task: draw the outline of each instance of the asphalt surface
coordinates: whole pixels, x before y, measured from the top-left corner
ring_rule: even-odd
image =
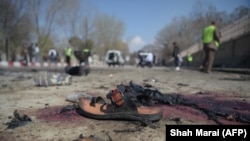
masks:
[[[0,72],[32,72],[43,71],[60,72],[64,72],[65,70],[65,68],[63,67],[0,67]],[[230,73],[249,74],[250,76],[250,68],[213,68],[213,71],[217,71],[221,72]],[[95,66],[91,66],[91,71],[100,70],[110,69],[113,67],[109,67],[106,65],[97,65],[99,66],[93,65]],[[137,66],[127,65],[123,66],[125,67],[120,67],[116,66],[114,67],[121,69],[132,69],[136,67]],[[151,69],[161,69],[172,68],[172,67],[155,66]],[[196,71],[199,71],[199,68],[185,68],[184,66],[184,69],[188,69]]]
[[[47,87],[38,87],[34,85],[33,76],[37,75],[36,71],[42,70],[63,72],[65,68],[29,68],[1,68],[0,73],[0,112],[0,118],[3,124],[9,122],[13,116],[13,112],[16,108],[21,115],[25,114],[32,118],[32,123],[26,125],[15,129],[5,130],[6,125],[0,124],[0,140],[23,140],[27,141],[32,140],[42,141],[47,140],[59,140],[66,141],[75,139],[80,135],[88,136],[91,135],[99,135],[102,139],[108,135],[113,141],[125,139],[132,141],[149,141],[147,140],[161,141],[165,140],[165,128],[167,124],[180,125],[197,124],[216,125],[220,124],[227,125],[240,125],[245,123],[234,119],[240,117],[249,117],[250,86],[249,88],[250,75],[245,75],[234,73],[223,73],[226,72],[236,72],[247,73],[246,69],[234,69],[233,71],[229,69],[221,69],[209,74],[201,73],[198,68],[193,68],[187,69],[182,67],[180,71],[175,71],[174,67],[137,68],[134,66],[117,67],[113,68],[106,65],[96,66],[92,65],[90,74],[86,77],[73,76],[73,81],[72,85],[55,86]],[[105,98],[107,93],[115,88],[120,84],[128,85],[130,81],[143,86],[151,86],[152,90],[157,90],[166,95],[180,94],[192,101],[185,101],[184,105],[160,105],[163,111],[163,118],[159,121],[150,126],[143,127],[131,122],[125,121],[110,121],[96,120],[78,115],[73,111],[58,115],[59,110],[72,103],[64,101],[69,95],[77,93],[86,93],[92,96],[100,96]],[[123,132],[139,128],[141,130],[132,132]],[[173,97],[173,103],[178,102],[182,99],[177,97],[177,101]],[[124,131],[119,134],[115,131]],[[210,116],[218,114],[218,116]],[[225,117],[222,115],[229,115]],[[106,133],[104,135],[99,133]]]

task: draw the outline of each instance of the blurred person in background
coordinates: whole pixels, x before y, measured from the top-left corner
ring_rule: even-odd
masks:
[[[217,26],[216,22],[212,21],[210,25],[204,28],[202,35],[203,49],[205,53],[205,56],[203,62],[201,71],[204,71],[205,73],[209,73],[211,72],[214,60],[215,53],[217,50],[219,46],[220,40],[220,34],[218,28],[217,30]]]
[[[175,70],[179,71],[180,69],[180,62],[179,58],[180,60],[179,55],[180,51],[179,47],[176,42],[173,42],[173,49],[172,56],[174,57],[175,69]]]
[[[57,59],[57,51],[53,48],[51,48],[48,53],[49,58],[50,60],[51,66],[55,66]]]

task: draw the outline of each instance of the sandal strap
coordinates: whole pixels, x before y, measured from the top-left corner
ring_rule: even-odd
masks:
[[[111,91],[112,95],[111,94],[111,99],[112,103],[113,103],[118,106],[120,106],[124,104],[124,96],[122,92],[117,88],[117,89]]]
[[[115,90],[111,90],[106,96],[107,98],[111,100],[111,102],[114,106],[114,110],[117,112],[136,112],[137,114],[138,110],[137,112],[137,107],[133,101],[125,94],[126,90],[126,87],[123,85],[118,85],[116,89]]]
[[[96,102],[97,103],[100,103],[104,105],[107,103],[105,101],[102,97],[98,96],[96,97],[92,97],[91,100],[90,105],[94,107],[95,107]]]

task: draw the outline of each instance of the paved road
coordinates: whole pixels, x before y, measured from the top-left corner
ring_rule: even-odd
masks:
[[[205,106],[210,111],[229,114],[228,110],[238,111],[249,115],[250,89],[249,83],[250,81],[250,75],[239,74],[235,73],[227,73],[215,71],[210,74],[201,73],[196,69],[192,70],[182,69],[176,72],[173,67],[136,68],[132,66],[110,68],[107,66],[92,66],[92,72],[86,77],[73,76],[73,81],[72,85],[44,87],[35,87],[32,78],[37,72],[30,72],[26,73],[20,71],[38,71],[42,68],[4,68],[0,76],[0,119],[5,123],[9,121],[14,110],[17,109],[22,114],[26,114],[32,118],[33,123],[10,131],[5,130],[5,125],[0,125],[0,140],[36,140],[72,140],[76,138],[81,134],[87,136],[92,135],[96,135],[100,133],[107,133],[114,140],[119,140],[124,139],[136,141],[141,140],[148,140],[161,141],[165,139],[165,124],[172,124],[177,125],[181,124],[185,125],[190,124],[217,124],[218,122],[212,119],[202,112],[191,107],[181,106],[174,106],[162,105],[164,118],[151,126],[156,128],[147,127],[143,128],[137,125],[126,121],[123,122],[95,120],[80,116],[73,112],[67,113],[61,115],[55,114],[65,106],[73,104],[64,100],[68,95],[74,93],[86,93],[92,96],[101,96],[105,98],[107,93],[115,88],[120,84],[127,84],[131,81],[141,85],[152,86],[152,89],[156,89],[165,94],[177,93],[190,98],[201,103],[201,107]],[[243,124],[230,119],[235,116],[230,116],[228,121],[220,117],[217,119],[224,124]],[[129,129],[137,129],[138,126],[142,131],[121,133],[114,132],[114,130],[126,131]],[[45,70],[52,70],[63,71],[63,68],[43,68]],[[8,73],[7,71],[22,72],[20,73]]]
[[[0,72],[28,72],[45,71],[60,72],[64,72],[65,67],[0,67]],[[250,75],[250,68],[214,68],[213,71],[227,72],[231,73],[248,74]],[[134,66],[130,65],[127,65],[123,67],[117,67],[119,66],[113,67],[109,67],[106,65],[92,65],[91,67],[91,71],[100,70],[121,69],[139,69]],[[150,69],[172,69],[172,67],[154,67]],[[189,69],[197,71],[200,70],[197,68],[189,68]],[[148,68],[143,68],[146,69]]]

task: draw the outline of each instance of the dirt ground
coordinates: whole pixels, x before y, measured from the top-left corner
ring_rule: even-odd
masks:
[[[96,120],[81,116],[72,111],[61,114],[58,113],[62,108],[68,105],[72,105],[72,103],[65,101],[66,97],[70,94],[84,92],[92,96],[101,96],[105,97],[110,90],[115,89],[118,84],[127,84],[132,81],[142,86],[148,84],[162,93],[166,94],[173,93],[177,93],[194,99],[199,98],[201,102],[205,102],[211,99],[222,105],[227,104],[244,114],[248,119],[250,115],[250,76],[245,74],[214,72],[207,74],[194,70],[183,69],[177,72],[172,68],[143,68],[129,67],[125,66],[124,68],[110,68],[106,67],[100,68],[93,68],[88,76],[73,76],[73,81],[71,85],[60,86],[40,87],[34,86],[33,77],[37,72],[14,72],[1,71],[0,80],[0,140],[7,141],[71,141],[76,140],[82,137],[86,137],[93,136],[105,141],[147,141],[151,140],[158,141],[165,141],[165,125],[204,124],[219,124],[215,120],[211,120],[206,114],[194,108],[178,105],[162,105],[163,113],[163,117],[160,121],[153,123],[149,126],[141,126],[139,122],[125,121],[103,120]],[[26,115],[30,117],[32,121],[26,125],[11,129],[6,129],[8,123],[13,117],[13,113],[16,109],[20,115]],[[233,115],[228,114],[225,118],[220,118],[220,124],[250,124],[243,122],[237,121]]]

